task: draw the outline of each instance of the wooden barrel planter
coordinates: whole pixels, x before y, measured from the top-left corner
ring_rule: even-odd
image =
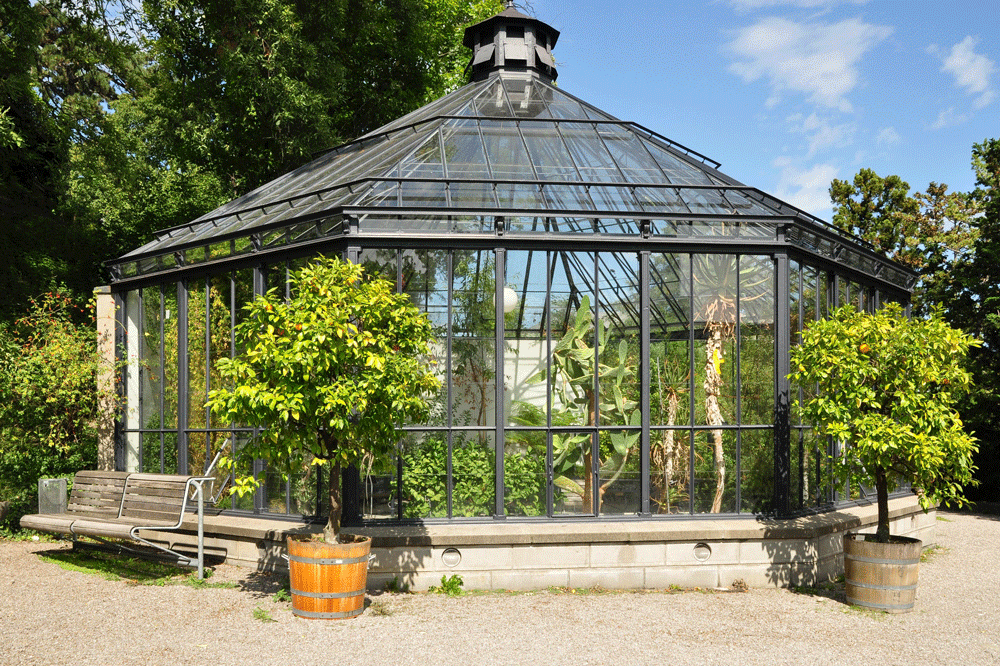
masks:
[[[913,538],[893,536],[888,544],[867,540],[865,534],[844,534],[845,591],[848,603],[871,609],[894,613],[906,613],[913,609],[918,579],[918,572],[922,546],[921,541]]]
[[[341,537],[355,540],[347,543],[332,543],[307,537],[288,536],[287,543],[293,614],[299,617],[310,619],[341,619],[355,617],[363,613],[371,539],[363,536]]]

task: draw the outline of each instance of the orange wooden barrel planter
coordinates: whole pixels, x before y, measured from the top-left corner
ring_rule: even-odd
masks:
[[[922,546],[921,541],[907,537],[892,537],[891,543],[881,543],[865,540],[865,534],[844,534],[845,591],[848,603],[890,613],[906,613],[913,609],[918,580],[918,572]]]
[[[348,543],[330,543],[320,540],[289,536],[287,542],[293,615],[310,619],[341,619],[355,617],[363,613],[367,574],[367,568],[371,544],[370,537],[354,537],[355,541]]]

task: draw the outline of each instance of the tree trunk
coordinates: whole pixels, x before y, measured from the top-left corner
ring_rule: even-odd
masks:
[[[328,462],[328,497],[330,503],[328,521],[324,529],[324,538],[327,542],[334,543],[338,542],[340,534],[343,509],[342,482],[340,460],[336,454],[337,448],[337,441],[331,436],[325,436],[324,441],[324,449]]]
[[[880,543],[887,543],[890,538],[889,520],[888,499],[888,486],[886,472],[883,468],[879,467],[875,471],[878,511],[878,522],[875,540]]]
[[[710,335],[706,343],[706,370],[704,383],[706,416],[707,424],[713,426],[721,426],[724,422],[719,403],[719,396],[721,392],[722,378],[716,363],[721,363],[723,346],[721,331],[717,325],[710,324]],[[710,431],[714,441],[714,462],[716,474],[716,490],[711,510],[712,514],[721,512],[725,483],[726,469],[723,442],[723,429],[717,429]]]

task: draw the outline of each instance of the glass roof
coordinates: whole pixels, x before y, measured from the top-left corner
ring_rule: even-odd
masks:
[[[719,164],[635,124],[617,120],[538,77],[497,72],[487,79],[469,84],[377,130],[330,151],[311,162],[187,224],[157,233],[155,239],[114,262],[123,278],[252,251],[254,247],[295,244],[345,232],[344,215],[360,220],[360,230],[420,233],[430,230],[483,232],[494,227],[484,216],[504,215],[512,232],[639,234],[638,219],[649,219],[654,235],[674,235],[723,234],[774,238],[773,222],[797,219],[829,226],[760,191],[745,186],[718,171]]]

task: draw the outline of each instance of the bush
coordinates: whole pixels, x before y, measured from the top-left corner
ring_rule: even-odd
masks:
[[[16,528],[22,515],[37,510],[37,482],[39,478],[69,476],[81,469],[97,467],[98,370],[100,363],[95,332],[93,304],[84,306],[73,302],[64,291],[53,291],[32,302],[30,312],[11,326],[0,327],[0,501],[9,501],[11,505],[2,527]]]

